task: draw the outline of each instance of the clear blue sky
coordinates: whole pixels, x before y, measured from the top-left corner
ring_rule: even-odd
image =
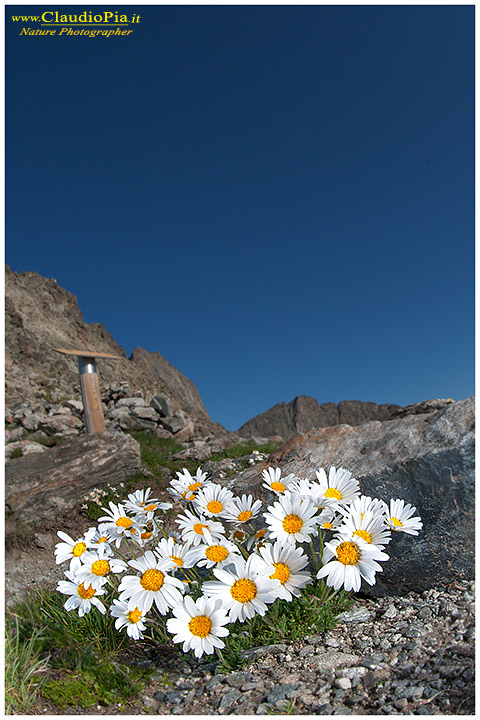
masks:
[[[277,403],[305,393],[324,403],[352,399],[404,405],[434,397],[461,399],[474,393],[474,6],[117,6],[128,14],[139,13],[142,18],[128,37],[20,37],[20,28],[39,25],[12,22],[11,15],[36,15],[45,9],[68,13],[111,11],[113,6],[6,6],[6,261],[14,271],[37,271],[76,295],[86,322],[102,322],[129,355],[135,346],[159,352],[195,383],[212,418],[232,429]]]

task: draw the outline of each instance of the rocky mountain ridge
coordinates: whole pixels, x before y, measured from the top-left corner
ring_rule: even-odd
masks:
[[[375,420],[388,420],[398,416],[404,410],[401,406],[393,404],[383,404],[379,405],[373,402],[366,402],[357,400],[343,401],[338,404],[332,402],[319,404],[317,400],[309,396],[302,395],[295,397],[290,403],[280,402],[268,410],[254,417],[241,426],[238,431],[241,436],[258,435],[279,435],[285,439],[315,428],[329,427],[341,424],[346,424],[354,426]]]
[[[230,434],[219,424],[213,422],[203,404],[196,385],[157,352],[151,353],[141,348],[135,348],[130,358],[101,323],[85,323],[75,296],[58,285],[54,278],[47,279],[34,272],[15,273],[5,266],[5,405],[11,408],[25,403],[32,409],[44,403],[61,404],[68,399],[81,399],[76,358],[56,353],[53,348],[86,349],[120,356],[120,360],[103,358],[97,364],[101,388],[127,383],[132,395],[138,392],[145,396],[166,395],[171,405],[173,414],[180,412],[193,424],[195,436],[202,437],[209,435],[221,436]]]

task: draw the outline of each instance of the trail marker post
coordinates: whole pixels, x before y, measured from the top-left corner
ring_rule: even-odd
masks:
[[[80,350],[72,350],[53,348],[57,352],[71,356],[77,356],[82,396],[85,418],[86,429],[87,433],[105,432],[106,429],[103,411],[99,381],[96,366],[96,358],[124,359],[120,356],[116,356],[111,354]]]

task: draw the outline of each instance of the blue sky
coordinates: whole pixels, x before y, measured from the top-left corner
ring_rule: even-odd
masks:
[[[135,346],[159,352],[195,383],[212,418],[231,430],[277,403],[305,393],[324,403],[352,399],[404,405],[434,397],[461,399],[474,394],[474,6],[117,6],[123,12],[142,16],[129,37],[23,37],[10,15],[37,15],[40,8],[70,13],[111,11],[110,6],[6,6],[6,261],[14,271],[37,271],[76,295],[86,322],[102,322],[129,355]]]

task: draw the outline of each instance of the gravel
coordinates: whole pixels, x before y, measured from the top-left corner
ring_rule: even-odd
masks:
[[[261,647],[249,652],[245,669],[227,674],[218,674],[211,656],[199,662],[185,655],[155,659],[154,663],[158,670],[158,680],[149,686],[144,713],[198,715],[263,715],[278,714],[335,715],[371,714],[376,715],[453,715],[474,714],[474,583],[465,581],[454,583],[447,588],[430,589],[420,595],[411,593],[404,597],[388,597],[373,599],[357,599],[351,610],[340,615],[336,627],[324,634],[313,634],[300,642]]]

